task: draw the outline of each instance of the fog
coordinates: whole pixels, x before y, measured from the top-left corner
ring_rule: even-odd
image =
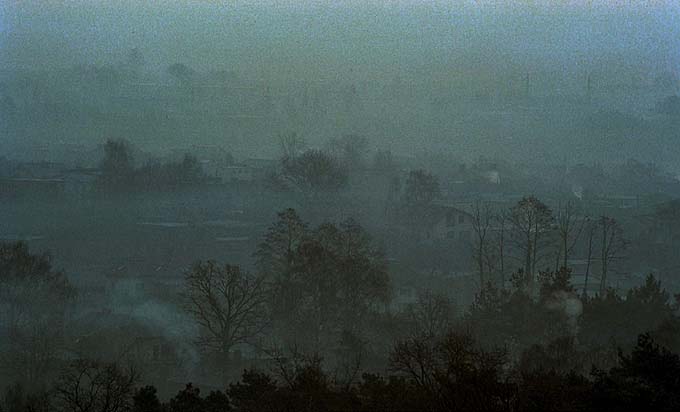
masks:
[[[346,1],[104,0],[8,0],[0,2],[0,412],[50,411],[115,412],[394,410],[627,410],[641,407],[674,408],[680,403],[680,305],[680,144],[680,4],[672,1],[575,0]]]
[[[186,143],[221,145],[241,155],[275,154],[274,136],[282,130],[295,130],[316,145],[342,133],[362,133],[377,146],[388,144],[399,152],[450,150],[467,159],[481,155],[528,160],[609,161],[623,156],[663,162],[675,170],[677,154],[644,143],[654,136],[669,142],[674,138],[673,125],[654,116],[657,102],[677,91],[678,6],[669,1],[629,5],[616,2],[573,3],[483,2],[221,2],[7,2],[2,5],[2,94],[13,102],[11,115],[4,107],[3,153],[62,142],[95,145],[110,137],[123,137],[153,153]],[[186,65],[192,75],[190,92],[174,86],[166,68],[175,63]]]

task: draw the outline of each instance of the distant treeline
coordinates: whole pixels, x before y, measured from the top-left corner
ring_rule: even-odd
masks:
[[[98,189],[106,191],[151,190],[166,189],[206,183],[208,179],[198,160],[193,155],[185,154],[181,161],[172,161],[162,162],[158,160],[150,161],[140,167],[135,167],[135,159],[130,144],[124,140],[108,140],[104,147],[104,157],[100,163],[101,173],[98,180]]]

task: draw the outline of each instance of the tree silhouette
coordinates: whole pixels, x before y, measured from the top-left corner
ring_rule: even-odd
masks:
[[[185,289],[186,309],[194,318],[202,330],[198,342],[202,347],[215,351],[221,356],[222,362],[228,362],[230,351],[237,344],[249,343],[266,327],[266,294],[264,278],[251,275],[241,270],[238,266],[220,265],[212,261],[196,263],[185,275]]]
[[[18,378],[33,385],[44,379],[52,367],[56,364],[63,341],[62,336],[65,313],[68,304],[75,294],[75,290],[63,273],[52,269],[51,260],[48,254],[31,254],[26,243],[0,243],[0,308],[0,333],[4,337],[0,346],[2,352],[1,363]]]
[[[531,293],[535,293],[536,280],[535,278],[537,267],[541,260],[545,258],[547,251],[545,250],[549,234],[552,228],[553,219],[552,212],[547,206],[535,197],[532,196],[524,198],[511,208],[509,219],[511,227],[511,237],[513,245],[520,254],[520,258],[523,264],[524,273],[527,277],[528,284],[526,285]]]

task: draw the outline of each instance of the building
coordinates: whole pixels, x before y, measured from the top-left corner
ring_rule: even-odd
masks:
[[[437,203],[426,206],[415,207],[401,207],[389,212],[397,230],[410,237],[416,236],[421,241],[429,242],[446,240],[467,243],[471,242],[473,231],[473,216],[461,208],[448,204]]]
[[[428,231],[428,237],[434,239],[440,239],[438,240],[448,239],[467,243],[472,241],[473,228],[473,215],[462,209],[451,205],[433,205],[433,223]]]

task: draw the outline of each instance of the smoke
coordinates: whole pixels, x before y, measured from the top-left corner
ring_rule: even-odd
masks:
[[[109,307],[112,313],[128,316],[152,333],[157,334],[173,344],[182,363],[191,369],[198,365],[200,357],[194,342],[199,333],[197,326],[191,317],[180,309],[177,304],[157,301],[149,298],[142,293],[131,292],[129,288],[114,288],[109,297]],[[130,284],[130,281],[120,281],[116,283]]]
[[[548,309],[563,312],[566,316],[568,320],[570,329],[570,333],[574,336],[578,333],[578,319],[583,310],[583,304],[574,292],[558,291],[552,294],[551,298],[547,301],[546,305]]]
[[[148,301],[135,306],[129,314],[137,321],[148,326],[162,333],[163,337],[176,344],[179,350],[180,356],[184,356],[191,366],[199,363],[199,355],[193,343],[194,338],[199,335],[196,325],[190,317],[172,305],[152,301]]]

